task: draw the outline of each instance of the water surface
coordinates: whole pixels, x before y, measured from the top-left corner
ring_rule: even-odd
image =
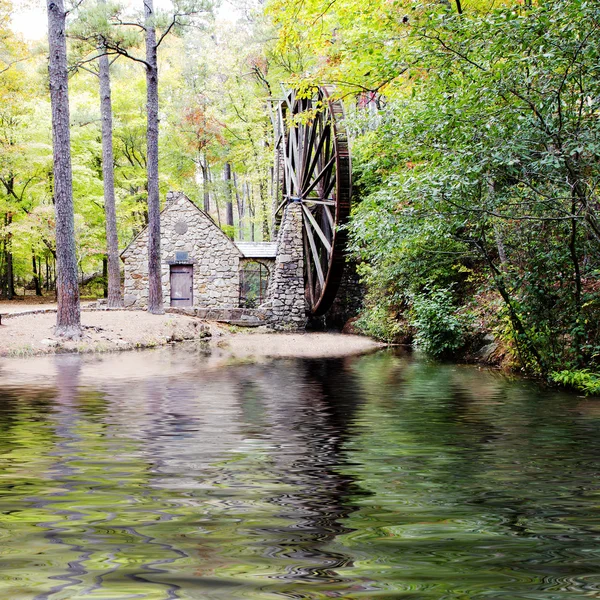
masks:
[[[102,357],[64,356],[0,362],[0,599],[235,599],[264,600],[281,598],[528,599],[600,598],[600,403],[471,367],[432,364],[388,353],[336,360],[280,360],[256,364],[213,365],[201,352],[183,347]]]

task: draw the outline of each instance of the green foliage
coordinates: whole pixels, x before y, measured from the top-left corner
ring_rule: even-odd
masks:
[[[354,324],[364,334],[389,343],[400,342],[408,340],[412,338],[411,332],[406,326],[406,324],[399,321],[391,310],[389,306],[383,303],[379,303],[368,307]]]
[[[553,371],[550,375],[551,381],[560,385],[578,390],[588,395],[600,395],[600,374],[594,373],[587,369],[583,369],[573,371],[569,370]]]
[[[452,290],[442,288],[416,296],[412,299],[411,324],[415,329],[416,333],[414,340],[415,346],[431,356],[440,358],[451,355],[462,348],[464,344],[469,324],[468,319],[463,313],[458,312],[453,297]]]
[[[600,230],[598,208],[600,172],[600,122],[597,117],[600,76],[597,66],[600,55],[599,5],[578,0],[556,0],[538,4],[468,3],[460,16],[451,5],[437,2],[419,4],[374,2],[368,6],[349,0],[333,4],[312,0],[299,10],[278,13],[282,46],[299,47],[313,56],[316,78],[344,81],[344,93],[361,90],[379,102],[376,116],[364,109],[349,110],[351,127],[357,137],[352,147],[359,205],[354,211],[350,229],[353,255],[366,264],[361,271],[369,289],[364,320],[383,323],[382,310],[392,319],[405,320],[415,298],[427,297],[427,291],[452,287],[457,308],[491,291],[503,304],[508,325],[503,342],[524,369],[542,374],[565,366],[575,370],[597,365],[600,342],[599,313]],[[334,39],[311,34],[303,37],[301,28],[311,20],[324,29],[335,28]],[[368,18],[373,10],[382,13],[375,24]],[[290,8],[286,0],[279,0],[273,5]]]
[[[228,225],[222,224],[221,226],[221,230],[231,239],[235,238],[234,237],[235,231],[235,227],[232,225]]]

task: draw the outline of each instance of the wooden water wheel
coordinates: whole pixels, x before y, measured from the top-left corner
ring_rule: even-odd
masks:
[[[286,92],[284,100],[279,104],[280,155],[283,163],[282,206],[293,201],[301,204],[303,219],[304,268],[306,301],[310,315],[321,316],[331,307],[339,287],[344,268],[347,233],[341,226],[348,221],[352,191],[351,180],[351,164],[346,129],[342,123],[343,109],[340,101],[331,99],[328,88],[319,87],[308,97],[293,90]]]

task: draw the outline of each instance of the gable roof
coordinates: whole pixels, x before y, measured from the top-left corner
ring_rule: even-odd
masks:
[[[169,191],[167,194],[167,200],[164,207],[160,212],[160,218],[165,213],[174,208],[176,204],[182,197],[189,202],[191,206],[209,220],[209,221],[225,238],[229,243],[232,246],[243,256],[243,254],[236,244],[227,236],[208,213],[201,209],[182,192]],[[149,226],[145,226],[127,245],[120,254],[121,259],[124,260],[129,249],[147,230]]]

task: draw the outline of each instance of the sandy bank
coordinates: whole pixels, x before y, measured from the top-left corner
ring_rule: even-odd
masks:
[[[197,319],[183,315],[152,315],[143,311],[97,311],[81,313],[83,336],[78,340],[62,340],[54,335],[56,312],[29,314],[3,317],[0,327],[0,356],[22,356],[68,352],[102,352],[160,346],[171,342],[204,338],[210,334],[210,327]]]
[[[234,335],[227,335],[220,339],[213,340],[214,354],[225,353],[234,358],[262,357],[269,358],[328,358],[348,356],[370,352],[385,345],[368,338],[355,335],[346,335],[331,333],[259,333],[243,334],[239,333]]]
[[[84,354],[157,347],[184,341],[203,341],[204,352],[211,355],[210,364],[219,365],[232,360],[255,360],[275,358],[312,358],[343,357],[373,351],[383,345],[366,337],[325,333],[275,333],[257,329],[239,332],[221,324],[204,322],[196,318],[178,314],[152,315],[144,311],[82,311],[83,337],[78,340],[62,340],[54,335],[56,313],[26,314],[4,318],[0,327],[0,357],[22,357],[74,353]]]

